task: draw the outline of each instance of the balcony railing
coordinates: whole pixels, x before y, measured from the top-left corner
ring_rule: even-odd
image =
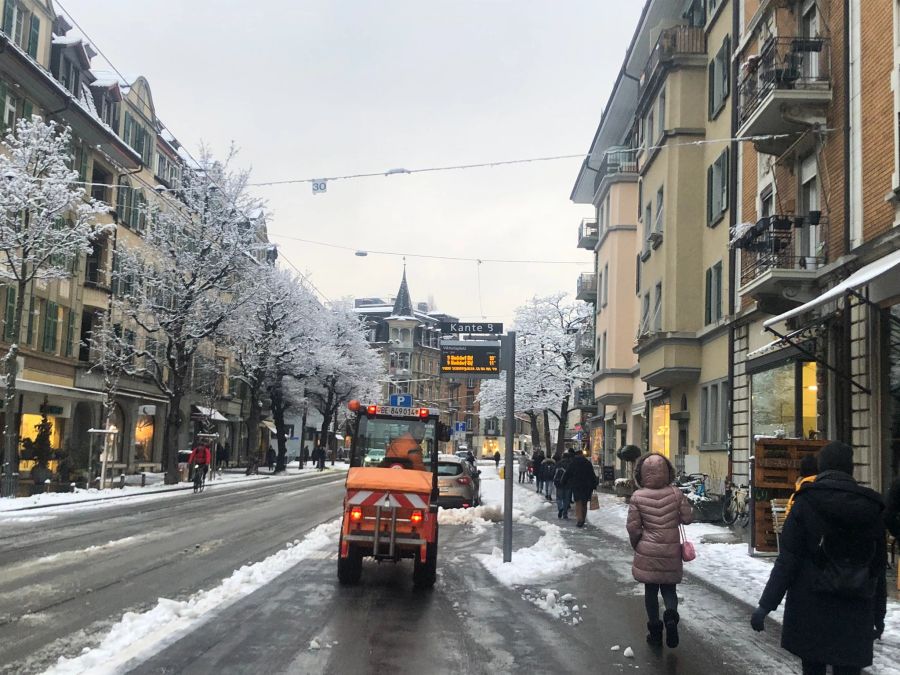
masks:
[[[595,351],[594,342],[594,332],[593,327],[576,333],[574,346],[576,354],[587,357],[592,357]]]
[[[580,300],[596,302],[597,296],[597,278],[596,274],[590,273],[582,273],[577,280],[577,290],[576,297]]]
[[[605,152],[599,168],[595,176],[594,183],[594,192],[596,193],[599,188],[602,181],[609,176],[624,175],[636,175],[638,169],[636,157],[637,149],[623,146],[615,146]]]
[[[586,218],[581,221],[578,230],[578,247],[593,250],[599,239],[599,230],[596,218]]]
[[[744,65],[745,72],[739,85],[740,101],[740,124],[747,122],[760,107],[767,96],[774,91],[828,90],[831,78],[830,43],[829,38],[813,37],[773,37],[765,42],[758,56],[751,57]]]
[[[702,55],[706,53],[706,41],[703,27],[681,26],[676,26],[663,30],[660,34],[658,39],[640,77],[640,89],[642,93],[650,83],[659,68],[678,56],[693,55]]]
[[[772,270],[815,270],[827,263],[827,258],[819,231],[827,225],[827,219],[818,212],[812,212],[806,216],[788,215],[775,215],[761,219],[735,240],[733,246],[742,250],[741,261],[741,286],[749,284],[766,272]]]
[[[593,407],[595,403],[594,393],[592,387],[583,387],[576,390],[574,394],[575,406],[579,408],[589,407]]]

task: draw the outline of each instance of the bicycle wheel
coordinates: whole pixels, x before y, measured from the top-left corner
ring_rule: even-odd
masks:
[[[747,501],[745,501],[742,506],[738,515],[737,521],[738,525],[742,528],[746,528],[749,524],[750,520],[750,514],[749,505]]]
[[[736,506],[735,501],[729,490],[723,497],[722,506],[722,519],[729,526],[734,524],[738,517],[738,510]]]

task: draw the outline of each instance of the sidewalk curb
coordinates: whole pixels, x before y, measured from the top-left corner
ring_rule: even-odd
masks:
[[[41,504],[26,506],[15,509],[8,509],[0,511],[0,520],[6,513],[18,513],[40,509],[53,508],[98,502],[104,502],[118,500],[123,500],[136,497],[141,497],[149,495],[162,494],[182,491],[193,490],[193,486],[191,484],[181,487],[172,487],[155,490],[147,493],[132,493],[72,501],[47,504]],[[228,484],[241,484],[245,482],[257,482],[275,477],[274,475],[269,475],[250,480],[248,477],[228,482]],[[288,477],[295,478],[302,478],[308,474],[302,474]]]

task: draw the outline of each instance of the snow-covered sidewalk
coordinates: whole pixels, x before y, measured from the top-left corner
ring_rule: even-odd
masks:
[[[27,497],[12,499],[0,499],[0,523],[4,522],[6,516],[36,510],[43,512],[49,507],[88,508],[107,505],[115,500],[125,499],[131,503],[152,499],[165,498],[186,491],[192,490],[192,484],[188,482],[171,485],[164,485],[162,473],[146,473],[146,487],[127,483],[123,488],[93,489],[78,489],[74,492],[59,492],[43,493]],[[308,467],[303,469],[289,468],[285,473],[273,474],[263,471],[258,475],[245,476],[243,472],[222,472],[213,479],[207,480],[207,489],[229,489],[264,480],[282,480],[318,474],[315,468]],[[326,472],[346,472],[346,465],[341,463],[326,467]],[[140,475],[126,477],[132,481],[140,481]]]
[[[730,528],[704,523],[685,526],[687,538],[694,543],[697,551],[697,559],[685,565],[686,574],[750,606],[755,607],[769,577],[774,559],[749,556],[746,544],[710,543],[703,537],[728,534]],[[876,656],[875,665],[868,671],[879,675],[900,674],[900,613],[900,602],[897,598],[897,592],[889,589],[888,608],[885,631],[881,641],[875,643]],[[588,522],[607,534],[627,542],[625,526],[628,507],[621,498],[600,493],[600,510],[589,511]],[[769,616],[780,624],[783,606]]]

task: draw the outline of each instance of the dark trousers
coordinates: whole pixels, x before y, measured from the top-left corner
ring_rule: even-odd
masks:
[[[827,664],[809,662],[804,660],[802,663],[802,671],[803,675],[826,675]],[[861,668],[849,666],[832,666],[832,671],[834,675],[859,675],[861,672]]]
[[[527,472],[528,471],[519,471],[518,478],[518,482],[520,483],[524,483]]]
[[[556,500],[558,509],[558,513],[567,517],[568,515],[572,497],[571,490],[566,488],[557,487]]]
[[[665,607],[668,610],[677,611],[678,602],[675,584],[645,584],[645,606],[649,621],[654,622],[659,620],[659,594],[662,595]]]

